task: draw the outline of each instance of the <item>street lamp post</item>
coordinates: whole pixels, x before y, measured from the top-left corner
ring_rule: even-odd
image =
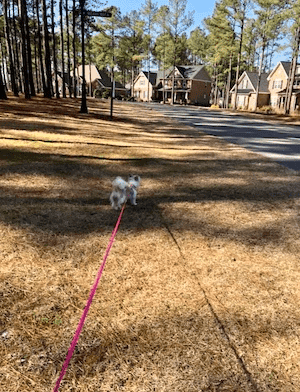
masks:
[[[90,16],[107,17],[111,17],[112,13],[108,11],[95,11],[85,10],[84,8],[85,4],[85,0],[80,0],[81,23],[81,28],[82,50],[82,77],[83,81],[82,86],[82,94],[81,107],[80,112],[83,113],[88,113],[87,103],[86,96],[86,92],[85,71],[85,52],[84,31],[84,23],[85,17],[86,15]]]

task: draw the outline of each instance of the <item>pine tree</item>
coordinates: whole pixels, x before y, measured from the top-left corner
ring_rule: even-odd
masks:
[[[199,27],[198,27],[190,33],[190,37],[188,39],[188,47],[194,57],[193,63],[204,63],[207,59],[207,55],[209,47],[207,37],[204,31]]]
[[[27,50],[26,39],[25,24],[24,26],[25,20],[25,14],[27,11],[26,4],[26,0],[19,0],[18,2],[20,18],[21,43],[22,59],[22,69],[23,79],[25,98],[27,99],[31,98],[30,91],[29,81],[28,68],[28,63]]]
[[[268,45],[279,37],[282,26],[285,20],[285,15],[284,11],[286,6],[285,2],[281,0],[256,0],[257,9],[255,11],[257,15],[257,18],[255,22],[255,28],[257,36],[260,42],[261,52],[259,68],[258,73],[258,80],[256,88],[256,97],[255,101],[254,110],[256,112],[258,104],[259,91],[261,79],[261,75],[263,71],[265,56],[265,52]]]
[[[186,12],[187,0],[169,0],[169,4],[168,7],[169,11],[167,15],[168,32],[171,38],[173,45],[173,65],[172,63],[174,69],[181,50],[180,40],[179,38],[188,28],[192,26],[193,22],[193,13],[189,12],[187,15]],[[173,70],[172,87],[171,100],[171,104],[175,103],[174,102],[174,94],[175,74]]]
[[[220,89],[226,92],[225,102],[228,107],[229,93],[231,85],[231,77],[233,60],[236,60],[237,51],[237,46],[234,29],[230,20],[230,15],[226,7],[224,1],[216,4],[212,17],[204,19],[204,24],[208,32],[207,39],[207,52],[206,56],[210,66],[210,70],[213,76],[213,103],[217,105],[219,90]]]
[[[117,55],[120,59],[124,55],[123,62],[124,60],[128,63],[127,67],[130,69],[131,79],[131,96],[134,97],[134,79],[138,73],[142,65],[142,61],[146,58],[148,45],[147,44],[147,40],[144,33],[145,23],[141,18],[139,12],[135,11],[132,11],[124,17],[123,22],[123,35],[119,42],[119,50],[117,51]]]
[[[46,75],[46,83],[45,85],[46,89],[44,92],[44,96],[47,98],[51,98],[53,94],[52,93],[52,85],[51,64],[51,57],[50,52],[49,35],[48,26],[47,15],[46,0],[42,0],[42,10],[43,24],[44,46],[45,65]]]
[[[293,52],[292,53],[292,59],[291,66],[288,79],[285,99],[284,110],[284,114],[289,114],[291,110],[291,104],[293,88],[296,72],[299,54],[300,40],[300,0],[295,0],[291,2],[291,6],[287,13],[290,18],[293,22],[292,29],[294,31],[292,45]]]
[[[59,91],[58,80],[58,75],[57,56],[55,27],[55,23],[54,4],[54,0],[51,0],[51,19],[52,39],[52,44],[53,62],[54,76],[55,90],[55,94],[56,98],[60,97]]]
[[[239,43],[238,44],[237,63],[235,83],[235,90],[233,108],[236,109],[237,95],[238,82],[240,74],[240,66],[242,58],[242,50],[245,24],[247,19],[247,13],[249,9],[252,4],[252,0],[224,0],[224,4],[229,14],[232,19],[234,26],[238,24],[239,28],[238,39]]]
[[[147,53],[148,76],[150,75],[151,57],[153,39],[154,25],[154,24],[156,20],[156,16],[158,11],[157,3],[153,3],[152,0],[146,0],[144,5],[142,7],[142,13],[145,19],[145,24],[147,32],[148,38],[148,55]],[[149,94],[150,86],[148,82],[147,100],[150,101],[150,97]]]
[[[10,30],[8,14],[7,7],[7,0],[3,0],[3,12],[4,16],[5,32],[6,43],[7,51],[9,58],[9,64],[10,74],[11,80],[12,90],[15,96],[18,96],[18,89],[16,81],[15,72],[15,67],[13,59],[13,53],[10,34]]]

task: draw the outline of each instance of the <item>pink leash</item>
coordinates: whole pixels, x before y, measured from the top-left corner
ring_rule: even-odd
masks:
[[[99,269],[95,280],[90,292],[90,294],[75,333],[73,339],[71,343],[64,363],[59,377],[53,390],[53,392],[57,392],[60,386],[60,384],[66,372],[69,363],[72,357],[75,348],[79,338],[81,332],[86,318],[94,296],[98,285],[102,275],[106,262],[108,256],[112,247],[117,231],[120,224],[121,220],[125,207],[125,203],[124,203],[118,219],[109,241],[102,263]]]

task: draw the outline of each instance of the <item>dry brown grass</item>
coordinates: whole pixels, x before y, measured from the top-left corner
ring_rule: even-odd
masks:
[[[80,103],[74,100],[48,101],[36,98],[28,102],[12,98],[7,102],[0,102],[0,248],[1,254],[0,279],[0,390],[8,392],[51,392],[57,378],[118,215],[108,204],[111,179],[134,171],[142,176],[137,208],[127,206],[119,231],[77,347],[62,384],[60,391],[110,391],[227,392],[270,391],[295,392],[300,390],[300,356],[299,333],[300,324],[299,205],[299,175],[261,157],[177,123],[141,106],[117,103],[114,121],[109,119],[108,103],[90,100],[88,115],[78,114]]]

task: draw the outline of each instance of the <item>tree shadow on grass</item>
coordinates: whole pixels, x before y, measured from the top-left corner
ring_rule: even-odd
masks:
[[[16,183],[13,187],[8,185],[0,186],[0,219],[5,223],[39,232],[50,233],[60,236],[67,235],[83,235],[95,232],[111,231],[119,214],[109,206],[109,194],[111,190],[111,180],[118,175],[126,176],[129,172],[135,171],[142,176],[142,184],[138,197],[138,207],[129,206],[123,218],[120,230],[127,231],[137,231],[152,230],[164,225],[160,217],[164,214],[164,206],[173,205],[226,201],[258,203],[281,203],[299,198],[299,186],[286,186],[285,178],[279,177],[257,181],[253,184],[248,182],[264,169],[256,165],[257,161],[246,160],[241,163],[234,160],[181,160],[146,158],[120,159],[116,158],[110,159],[91,156],[77,156],[58,154],[35,153],[16,149],[0,149],[0,175],[8,175],[21,174],[25,180],[32,181],[31,175],[37,176],[36,185],[39,175],[51,178],[62,186],[57,196],[53,196],[50,188],[44,191]],[[235,228],[226,229],[205,220],[198,209],[197,219],[182,214],[180,218],[180,226],[198,233],[215,238],[224,238],[249,244],[262,245],[268,242],[278,245],[285,239],[281,228],[276,227],[272,228],[254,224],[249,228],[239,230]],[[218,181],[209,185],[190,181],[195,175],[212,180],[217,175]],[[236,185],[227,183],[247,175],[249,171],[252,177],[243,184]],[[150,186],[145,191],[142,185],[148,182],[159,182],[160,186],[155,192]],[[275,174],[277,169],[275,165],[273,169]]]

